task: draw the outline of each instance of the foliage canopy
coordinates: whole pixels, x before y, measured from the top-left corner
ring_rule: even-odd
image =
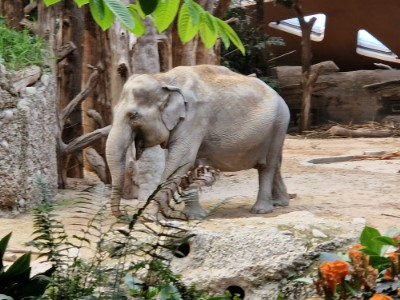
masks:
[[[166,30],[172,23],[178,14],[177,28],[179,37],[184,44],[191,40],[198,34],[206,47],[210,49],[216,42],[219,35],[226,49],[233,43],[244,55],[245,51],[244,46],[235,32],[228,24],[206,11],[198,4],[192,0],[185,0],[180,7],[180,0],[137,0],[137,4],[124,5],[120,0],[73,0],[80,7],[88,4],[91,13],[95,21],[103,30],[107,30],[113,23],[115,19],[119,20],[124,27],[138,37],[145,33],[145,27],[143,21],[146,17],[150,17],[159,33]],[[44,0],[44,3],[48,6],[61,2],[61,0]]]

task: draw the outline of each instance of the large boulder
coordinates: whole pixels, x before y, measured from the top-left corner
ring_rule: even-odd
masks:
[[[57,124],[56,115],[56,87],[54,78],[46,74],[32,86],[24,88],[19,92],[0,89],[0,215],[13,215],[26,208],[34,205],[39,199],[39,193],[37,181],[40,178],[46,182],[51,191],[57,188],[57,169],[55,132]]]
[[[316,293],[313,286],[291,281],[292,279],[315,273],[316,263],[320,252],[329,252],[344,248],[356,241],[363,226],[359,221],[352,223],[322,219],[306,211],[297,211],[271,218],[261,217],[207,220],[196,225],[193,230],[196,235],[190,244],[182,251],[189,254],[185,257],[172,259],[172,269],[176,272],[181,273],[183,280],[189,284],[194,282],[200,287],[217,294],[221,294],[226,289],[236,292],[242,290],[246,299],[256,300],[261,299],[277,299],[278,294],[282,293],[285,299],[304,299]]]

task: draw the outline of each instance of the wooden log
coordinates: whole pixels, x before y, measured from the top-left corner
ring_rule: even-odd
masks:
[[[93,119],[96,123],[98,127],[103,128],[101,127],[105,127],[105,123],[100,113],[93,109],[89,109],[87,112],[87,116],[88,116]]]
[[[31,85],[39,80],[41,75],[41,70],[39,66],[33,65],[31,66],[26,68],[20,71],[10,73],[9,78],[11,82],[11,88],[14,92],[18,93],[22,91],[26,87]]]
[[[373,138],[373,137],[377,138],[382,137],[389,137],[393,135],[393,134],[392,130],[377,130],[361,128],[354,130],[344,128],[340,126],[333,126],[326,132],[330,134],[330,135],[337,136],[351,137],[355,138],[366,137]]]
[[[85,153],[85,157],[89,165],[91,170],[96,173],[96,174],[102,182],[106,182],[107,180],[106,169],[106,165],[104,160],[102,156],[98,154],[96,150],[92,148],[88,148],[84,153]]]
[[[367,154],[361,155],[354,155],[354,158],[361,159],[379,160],[387,160],[400,157],[400,151],[396,151],[396,152],[387,153],[379,155],[365,155]]]
[[[63,150],[65,154],[71,153],[87,147],[95,142],[99,139],[108,135],[111,129],[111,125],[101,128],[87,134],[81,136],[75,139],[66,145],[65,146]]]

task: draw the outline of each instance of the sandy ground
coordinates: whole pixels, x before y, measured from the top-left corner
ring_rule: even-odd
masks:
[[[313,164],[308,161],[316,158],[364,154],[363,151],[380,150],[391,152],[400,151],[400,138],[358,139],[337,138],[333,139],[312,139],[288,137],[285,144],[283,156],[283,176],[289,192],[296,195],[288,207],[278,208],[271,214],[262,216],[266,218],[294,211],[306,210],[324,218],[350,221],[356,218],[364,218],[367,224],[378,228],[382,233],[391,228],[400,228],[400,201],[399,197],[400,181],[400,159],[384,160],[364,160],[325,164]],[[201,203],[207,209],[224,200],[224,203],[212,212],[209,218],[244,218],[252,216],[249,211],[256,198],[258,181],[256,170],[248,170],[235,173],[223,173],[212,188],[204,189],[201,195]],[[0,237],[12,231],[13,236],[9,245],[13,248],[26,248],[23,243],[32,239],[32,216],[29,212],[12,219],[0,219]],[[75,208],[68,202],[76,196],[76,190],[62,190],[57,197],[63,204],[58,211],[62,219],[66,220],[74,215]],[[84,182],[73,181],[72,186],[82,188]]]

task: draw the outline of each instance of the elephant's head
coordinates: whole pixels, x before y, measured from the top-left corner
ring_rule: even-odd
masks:
[[[176,86],[168,85],[162,80],[162,74],[157,75],[140,75],[132,76],[124,85],[118,104],[114,107],[112,128],[109,134],[106,145],[106,156],[112,179],[112,186],[111,205],[113,214],[117,217],[122,215],[119,207],[124,180],[125,168],[125,158],[127,149],[132,143],[136,150],[136,159],[139,159],[144,149],[150,147],[157,145],[165,145],[168,141],[170,133],[185,116],[186,113],[185,100],[181,90]]]

